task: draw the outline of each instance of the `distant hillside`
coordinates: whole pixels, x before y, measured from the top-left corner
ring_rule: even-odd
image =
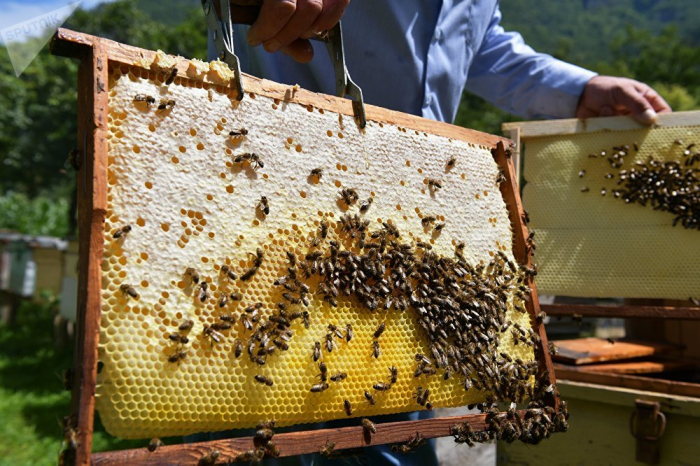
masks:
[[[503,17],[502,25],[507,29],[520,32],[528,44],[539,51],[565,58],[580,65],[589,66],[610,59],[610,45],[613,40],[619,37],[628,25],[658,33],[665,27],[672,25],[677,27],[680,35],[688,45],[700,46],[700,0],[500,0]]]

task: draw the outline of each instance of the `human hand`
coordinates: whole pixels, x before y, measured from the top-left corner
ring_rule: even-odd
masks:
[[[585,87],[579,102],[577,110],[577,118],[586,118],[602,116],[630,115],[642,124],[650,125],[656,122],[657,114],[671,112],[671,108],[661,96],[648,85],[631,79],[607,76],[596,76],[589,81]]]
[[[248,34],[248,41],[251,46],[263,45],[266,51],[272,53],[280,51],[303,63],[309,62],[313,57],[313,49],[308,39],[321,32],[332,28],[339,22],[350,0],[264,0],[258,18],[250,28]]]

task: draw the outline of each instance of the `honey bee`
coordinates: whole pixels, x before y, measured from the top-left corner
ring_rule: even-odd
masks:
[[[392,445],[391,448],[392,451],[400,453],[408,453],[425,444],[427,440],[419,433],[417,433],[416,436],[409,438],[406,443],[399,445]]]
[[[236,339],[234,343],[234,354],[235,358],[239,358],[243,351],[243,344],[241,340],[240,339]]]
[[[348,323],[346,326],[346,341],[349,343],[352,339],[354,335],[352,327],[352,325]]]
[[[373,386],[374,389],[378,391],[386,391],[390,389],[392,385],[381,382],[377,383],[376,382]]]
[[[378,341],[375,340],[373,343],[373,356],[378,359],[381,355],[381,349]]]
[[[507,180],[506,179],[504,172],[501,170],[499,170],[495,182],[497,186],[498,186]]]
[[[327,367],[325,363],[321,361],[318,365],[320,372],[320,377],[322,382],[326,382],[328,377],[327,372]]]
[[[168,339],[177,343],[183,344],[187,344],[190,340],[185,336],[178,333],[174,333],[169,335],[168,334]]]
[[[344,372],[338,372],[330,377],[331,381],[336,382],[341,381],[347,378],[347,374]]]
[[[325,336],[326,344],[326,348],[329,353],[331,353],[335,345],[334,341],[333,340],[333,333],[329,333]]]
[[[198,284],[200,279],[200,278],[199,274],[195,268],[189,267],[185,270],[185,275],[189,277],[193,283]]]
[[[329,440],[327,440],[326,444],[320,449],[319,453],[326,458],[330,458],[334,456],[334,453],[335,443]]]
[[[199,466],[214,466],[221,453],[217,450],[211,450],[201,457],[198,463]]]
[[[365,430],[367,433],[376,434],[377,430],[377,429],[374,423],[368,419],[364,417],[361,421],[362,426]]]
[[[313,352],[313,360],[316,361],[321,357],[321,344],[320,342],[316,342],[314,343]]]
[[[190,330],[193,326],[194,325],[194,321],[190,319],[184,319],[180,324],[178,328],[181,331],[186,331]]]
[[[160,111],[164,111],[168,109],[172,109],[176,104],[175,100],[163,98],[159,102],[159,104],[157,110]]]
[[[585,176],[586,172],[585,170],[580,170],[578,174],[579,178],[583,178]]]
[[[239,155],[234,158],[234,163],[243,163],[248,162],[253,169],[256,170],[259,168],[264,168],[264,163],[258,155],[254,153],[244,153]]]
[[[223,338],[223,336],[221,333],[211,326],[207,325],[205,325],[203,330],[203,334],[205,337],[209,337],[211,339],[212,343],[215,342],[220,343]]]
[[[226,294],[225,293],[221,293],[220,298],[218,302],[218,306],[221,308],[225,307],[227,303],[228,298]]]
[[[446,165],[446,169],[449,170],[453,169],[455,167],[456,163],[456,157],[452,156],[448,161]]]
[[[262,375],[257,374],[254,377],[256,381],[262,384],[264,384],[268,386],[272,386],[273,382],[269,377]]]
[[[131,285],[127,284],[124,284],[120,285],[120,290],[126,295],[127,295],[132,298],[137,299],[139,298],[139,295],[135,289]]]
[[[428,178],[427,181],[428,187],[430,191],[434,193],[435,192],[442,188],[442,182],[434,179],[433,179]]]
[[[434,216],[427,216],[423,218],[422,217],[421,222],[423,227],[426,228],[435,222],[438,219]]]
[[[366,399],[370,405],[375,405],[376,401],[373,395],[367,391],[365,389],[364,394],[364,395]]]
[[[347,416],[351,416],[353,412],[353,408],[351,403],[346,398],[344,401],[344,408],[347,415]]]
[[[174,353],[168,357],[168,361],[172,363],[178,363],[178,364],[187,357],[188,351],[186,350],[182,350],[175,353]]]
[[[385,322],[382,322],[375,331],[373,335],[375,339],[377,339],[382,335],[386,328],[386,326]]]
[[[177,67],[174,67],[171,71],[169,76],[168,77],[165,82],[165,85],[168,86],[172,83],[177,75],[178,71]]]
[[[242,299],[242,295],[239,293],[234,292],[229,295],[229,298],[233,301],[239,301]]]
[[[324,383],[313,385],[310,390],[310,391],[314,393],[318,393],[326,390],[329,388],[329,384],[326,382],[322,382]]]
[[[113,239],[118,239],[124,237],[125,237],[130,233],[132,229],[131,225],[125,225],[114,232],[112,236]]]
[[[208,291],[208,283],[203,281],[200,285],[199,299],[203,304],[209,297],[210,296]]]
[[[389,369],[390,373],[390,384],[395,384],[397,381],[398,374],[398,370],[395,366],[391,366]]]
[[[263,421],[256,425],[256,429],[258,430],[263,429],[272,429],[276,426],[276,422],[274,419],[270,419],[272,420]]]
[[[260,428],[256,431],[254,436],[255,438],[264,442],[267,442],[272,439],[272,438],[275,434],[275,433],[272,429],[267,427],[262,427],[264,428]]]
[[[321,168],[316,168],[311,170],[310,176],[315,177],[316,177],[319,182],[323,174],[323,169]]]
[[[415,397],[418,404],[422,406],[424,406],[429,396],[430,390],[428,389],[423,390],[422,387],[418,387],[416,393]]]
[[[256,208],[265,215],[268,216],[270,211],[269,206],[269,202],[267,197],[265,196],[261,196],[260,200],[258,203]]]
[[[155,98],[149,95],[141,94],[136,94],[133,100],[135,102],[145,102],[150,109],[150,105],[155,104],[156,100]]]
[[[368,211],[372,204],[374,199],[373,197],[370,197],[360,205],[360,213],[365,213]]]
[[[225,275],[231,280],[234,281],[237,279],[237,275],[231,270],[230,266],[229,266],[225,264],[223,266],[222,264],[220,271]]]
[[[153,452],[157,450],[157,448],[158,448],[164,445],[164,443],[158,438],[153,438],[149,443],[148,447],[147,448],[149,452]]]
[[[242,128],[238,130],[233,130],[229,132],[229,136],[232,137],[240,137],[247,136],[248,134],[248,130],[244,128]]]
[[[445,223],[439,223],[434,226],[434,230],[437,232],[440,232],[445,227]]]
[[[590,188],[586,187],[582,187],[584,188],[581,188],[580,192],[585,193],[589,192],[590,190]]]
[[[340,194],[342,199],[348,207],[358,202],[359,196],[355,190],[351,188],[341,190]]]

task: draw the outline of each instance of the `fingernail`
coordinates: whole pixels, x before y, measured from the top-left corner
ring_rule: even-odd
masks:
[[[658,114],[652,109],[646,109],[641,115],[640,113],[639,119],[640,121],[646,124],[652,124],[656,123],[658,116]]]
[[[267,41],[269,42],[265,42],[264,47],[266,51],[270,53],[274,53],[278,51],[281,47],[280,43],[276,41]]]
[[[308,30],[304,33],[301,36],[302,39],[310,39],[317,36],[319,33],[320,35],[320,31],[313,30],[309,29],[311,30]]]

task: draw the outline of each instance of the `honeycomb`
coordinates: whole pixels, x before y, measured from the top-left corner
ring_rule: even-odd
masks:
[[[272,284],[288,272],[288,250],[303,260],[323,223],[330,226],[324,242],[343,241],[342,217],[356,214],[369,197],[374,200],[361,218],[368,221],[368,231],[383,230],[385,221],[400,230],[403,244],[427,243],[437,257],[454,257],[457,244],[464,241],[463,257],[472,265],[489,265],[499,256],[512,261],[512,232],[505,204],[496,183],[499,171],[488,148],[370,120],[363,131],[337,113],[251,94],[238,102],[228,88],[177,77],[166,86],[167,74],[134,67],[114,67],[110,72],[109,93],[108,210],[105,223],[100,346],[96,407],[107,431],[120,438],[149,438],[253,426],[263,419],[275,419],[280,426],[347,417],[343,401],[353,404],[353,417],[423,410],[414,397],[418,388],[429,389],[433,407],[451,407],[484,401],[489,390],[464,387],[464,377],[414,376],[417,353],[432,354],[415,310],[370,310],[352,296],[339,296],[336,308],[316,291],[319,279],[310,277],[309,305],[296,307],[309,313],[308,329],[301,318],[292,322],[288,350],[272,353],[261,366],[252,361],[246,351],[251,334],[240,321],[211,339],[211,328],[225,312],[238,316],[259,302],[263,320],[275,311],[285,289]],[[343,371],[348,376],[318,394],[309,389],[320,382],[318,364],[312,358],[315,341],[322,344],[321,358],[331,375]],[[511,331],[503,331],[497,351],[526,363],[535,359],[532,346],[514,343]],[[350,323],[355,334],[350,342],[335,337],[332,353],[324,347],[329,323],[344,331]],[[514,299],[508,302],[507,319],[529,330],[529,316],[515,310]],[[389,366],[396,366],[399,375],[388,391],[373,391],[374,383],[389,383]],[[339,194],[342,189],[355,189],[360,199],[354,206],[343,203]],[[423,228],[421,220],[431,215],[444,224],[441,231]],[[255,264],[258,248],[265,258],[249,281],[240,277]],[[241,298],[219,307],[220,296],[239,292]],[[173,332],[187,337],[187,344],[168,340]],[[245,153],[255,153],[259,160],[235,161]],[[433,191],[428,179],[439,180],[443,188]],[[258,206],[263,195],[268,199],[269,212]],[[179,324],[191,320],[192,328],[179,332]],[[380,342],[381,356],[373,357],[375,340]],[[386,329],[378,339],[373,336],[382,322]],[[363,392],[374,393],[375,404],[368,403]],[[236,358],[237,339],[244,345],[241,356]],[[270,378],[271,386],[259,382],[255,376]],[[445,165],[452,156],[457,161],[451,170]],[[321,177],[310,175],[315,168],[323,168]],[[172,103],[159,109],[161,98]],[[239,276],[233,281],[227,274],[228,270]],[[151,105],[142,96],[154,97]]]
[[[700,127],[684,126],[527,138],[524,172],[523,202],[531,217],[530,228],[535,231],[538,244],[535,260],[538,264],[538,291],[543,294],[586,297],[658,298],[687,300],[689,296],[700,296],[700,243],[697,230],[673,227],[674,215],[637,204],[626,204],[613,196],[618,170],[613,170],[603,159],[588,156],[621,145],[638,146],[638,151],[632,150],[621,169],[628,169],[638,162],[645,163],[651,159],[662,161],[683,160],[682,152],[687,144],[700,141]],[[616,174],[615,178],[605,179],[607,173]],[[686,141],[682,147],[675,140]]]

